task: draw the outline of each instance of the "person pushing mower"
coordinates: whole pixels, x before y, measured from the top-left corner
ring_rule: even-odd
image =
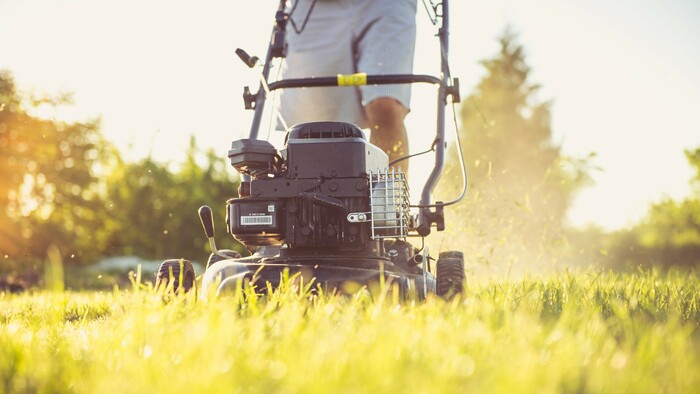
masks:
[[[417,0],[294,0],[290,10],[290,22],[293,28],[287,31],[286,67],[283,71],[283,78],[298,78],[345,74],[365,73],[373,75],[396,74],[412,74],[416,37],[416,14]],[[351,123],[370,130],[370,142],[388,154],[390,163],[409,155],[409,145],[404,120],[410,109],[411,84],[367,85],[357,87],[331,87],[312,89],[293,89],[282,92],[280,112],[288,125],[317,121],[338,121]],[[408,173],[408,160],[401,162],[402,171]]]

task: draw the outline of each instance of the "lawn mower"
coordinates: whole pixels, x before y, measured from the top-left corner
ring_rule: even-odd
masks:
[[[447,62],[448,44],[448,0],[425,6],[434,25],[440,23],[438,35],[441,54],[441,77],[410,74],[378,75],[358,74],[268,81],[272,59],[285,57],[285,30],[289,17],[284,0],[280,0],[258,90],[255,94],[246,86],[243,95],[245,107],[254,111],[249,138],[233,141],[228,156],[232,166],[241,174],[239,196],[226,201],[226,230],[253,253],[245,258],[233,250],[219,250],[214,241],[213,211],[206,205],[198,211],[211,251],[202,280],[202,297],[215,297],[248,282],[261,292],[278,287],[284,278],[296,278],[325,293],[348,293],[380,283],[389,285],[403,297],[425,298],[429,292],[448,297],[462,292],[465,275],[463,253],[456,251],[441,252],[435,265],[426,246],[416,249],[405,240],[409,237],[427,237],[433,228],[444,231],[444,207],[458,201],[431,203],[431,195],[442,172],[445,152],[445,108],[449,96],[453,103],[459,101],[458,78],[451,78]],[[367,141],[362,130],[353,124],[327,121],[298,124],[289,129],[283,147],[279,150],[268,141],[257,138],[268,93],[282,89],[407,83],[424,83],[437,85],[437,129],[433,147],[436,162],[423,188],[419,205],[410,205],[406,174],[389,162],[387,154]],[[158,283],[171,282],[172,288],[187,291],[195,287],[195,273],[190,261],[182,259],[164,260],[156,275]],[[236,53],[251,69],[260,61],[239,48]]]

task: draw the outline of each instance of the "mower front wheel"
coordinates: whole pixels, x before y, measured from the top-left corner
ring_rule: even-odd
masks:
[[[194,288],[195,288],[195,272],[191,262],[189,260],[181,259],[173,259],[169,260],[165,260],[160,266],[156,275],[156,288],[164,288],[170,290],[169,284],[172,279],[172,292],[176,293],[181,292],[188,292]]]
[[[437,262],[436,289],[437,295],[443,298],[448,299],[463,293],[464,289],[465,273],[463,256],[461,252],[443,252],[440,256]]]

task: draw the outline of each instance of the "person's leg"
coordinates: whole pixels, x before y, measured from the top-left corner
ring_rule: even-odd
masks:
[[[386,152],[389,157],[389,163],[407,155],[409,151],[408,140],[404,120],[408,113],[408,109],[395,99],[388,97],[379,97],[368,104],[365,108],[369,127],[371,131],[370,138],[370,142]],[[401,167],[403,172],[408,173],[408,160],[395,164],[395,168]]]
[[[357,71],[375,75],[390,74],[411,74],[413,63],[416,35],[416,0],[366,0],[357,2],[357,21],[353,25],[353,46],[357,61]],[[409,111],[411,84],[367,86],[360,86],[371,142],[387,153],[390,162],[408,154],[409,150],[404,120]],[[398,168],[400,165],[403,172],[408,172],[408,164],[405,160],[393,167]]]

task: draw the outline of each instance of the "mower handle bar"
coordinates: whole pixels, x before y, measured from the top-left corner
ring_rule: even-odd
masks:
[[[416,83],[427,83],[442,86],[449,88],[441,79],[431,75],[401,74],[369,75],[362,73],[357,74],[341,75],[334,77],[316,77],[289,79],[280,80],[275,82],[269,83],[268,90],[273,91],[279,89],[296,88],[319,87],[356,86],[369,85],[407,84]]]
[[[449,45],[449,0],[440,0],[442,11],[440,18],[442,22],[437,35],[440,43],[440,70],[442,79],[426,75],[375,75],[353,74],[349,76],[291,79],[278,81],[268,84],[271,62],[274,57],[284,57],[284,46],[274,45],[277,39],[282,38],[289,17],[284,12],[286,0],[279,0],[278,10],[275,16],[275,25],[272,31],[272,36],[263,65],[260,87],[256,95],[244,94],[244,99],[249,100],[251,107],[255,108],[250,134],[250,139],[257,139],[266,97],[265,85],[269,91],[286,87],[337,86],[355,86],[367,84],[394,84],[420,82],[437,84],[438,88],[437,100],[438,104],[435,161],[434,166],[423,188],[420,201],[421,205],[418,221],[418,231],[421,236],[427,236],[430,232],[430,226],[434,221],[431,217],[437,214],[441,216],[442,203],[437,203],[436,212],[430,212],[431,194],[439,179],[444,165],[445,141],[445,117],[446,97],[451,95],[459,101],[459,89],[456,78],[452,87],[448,85],[451,75],[447,61]]]

